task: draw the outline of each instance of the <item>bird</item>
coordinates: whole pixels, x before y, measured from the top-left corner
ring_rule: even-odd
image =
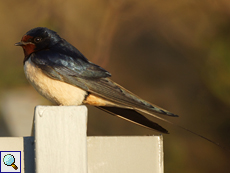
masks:
[[[147,118],[143,113],[167,122],[161,115],[165,115],[173,117],[178,117],[178,115],[172,113],[162,108],[142,99],[118,84],[111,80],[111,74],[103,68],[91,62],[76,48],[64,39],[62,38],[54,31],[45,27],[37,27],[30,30],[22,37],[21,41],[14,44],[17,46],[22,46],[24,53],[24,58],[23,62],[25,75],[30,84],[37,90],[37,92],[56,105],[65,106],[92,105],[106,112],[138,125],[154,130],[161,133],[168,134],[168,130],[155,122]]]

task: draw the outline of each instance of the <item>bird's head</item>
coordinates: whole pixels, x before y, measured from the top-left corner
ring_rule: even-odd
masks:
[[[32,29],[29,31],[22,37],[21,42],[16,43],[15,45],[18,46],[22,46],[22,47],[24,51],[25,57],[28,57],[31,53],[42,50],[48,49],[57,43],[61,40],[60,36],[55,32],[47,28],[43,27],[39,27]]]

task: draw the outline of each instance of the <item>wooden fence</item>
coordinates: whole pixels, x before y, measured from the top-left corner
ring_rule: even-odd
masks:
[[[87,127],[87,108],[84,106],[37,106],[35,109],[34,120],[34,124],[31,137],[0,137],[0,151],[21,151],[21,164],[17,165],[20,169],[22,173],[88,173],[163,173],[163,136],[114,136],[110,137],[106,136],[96,137],[87,137],[86,133]]]

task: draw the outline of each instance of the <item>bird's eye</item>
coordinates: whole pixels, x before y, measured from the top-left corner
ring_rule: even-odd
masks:
[[[41,37],[36,37],[34,40],[35,43],[39,43],[42,39]]]

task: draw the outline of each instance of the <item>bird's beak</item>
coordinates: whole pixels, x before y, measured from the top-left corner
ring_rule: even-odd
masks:
[[[15,46],[23,46],[27,44],[24,42],[17,42],[19,43],[15,43]]]

